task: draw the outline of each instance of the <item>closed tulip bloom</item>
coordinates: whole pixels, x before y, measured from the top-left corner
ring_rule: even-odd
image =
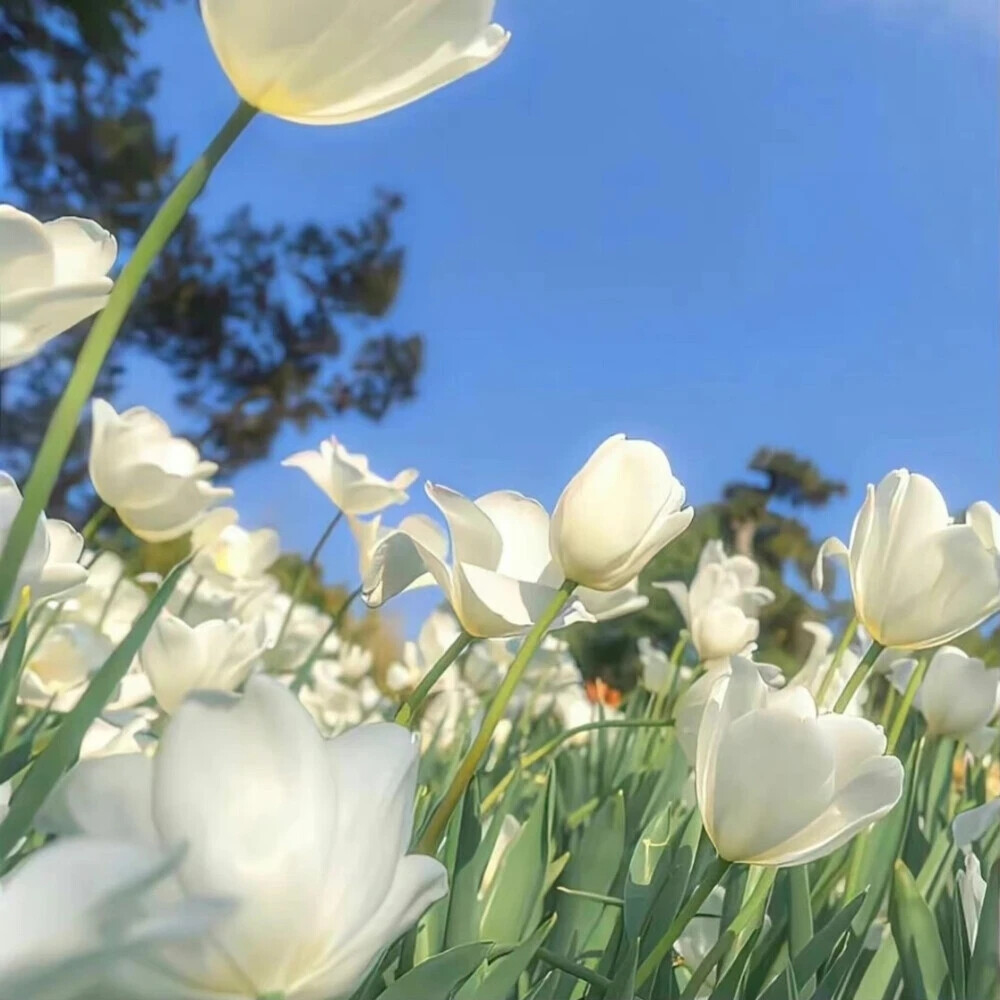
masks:
[[[684,509],[685,489],[673,475],[666,454],[654,444],[617,435],[605,440],[568,484],[557,502],[551,525],[551,550],[565,577],[585,587],[603,591],[616,590],[635,578],[650,560],[691,523],[694,509]]]
[[[168,713],[176,712],[187,694],[195,690],[233,691],[240,686],[260,663],[260,657],[266,647],[266,628],[262,618],[250,625],[235,619],[206,621],[194,627],[164,611],[156,620],[140,652],[140,662],[152,686],[152,692],[161,708]]]
[[[83,538],[67,523],[40,515],[6,607],[0,609],[0,622],[7,621],[14,612],[24,587],[29,587],[32,602],[70,593],[83,585],[87,579],[87,570],[78,563],[84,547]],[[6,473],[0,471],[0,551],[6,543],[11,526],[21,506],[22,496],[14,480]]]
[[[171,885],[182,898],[198,896],[231,900],[235,908],[206,936],[165,949],[148,963],[138,961],[121,973],[116,985],[123,995],[171,1000],[217,997],[253,1000],[276,993],[290,1000],[326,1000],[350,995],[385,948],[414,925],[426,908],[446,893],[447,875],[441,863],[424,855],[408,855],[419,755],[408,730],[386,723],[361,726],[326,742],[293,694],[268,677],[250,679],[242,696],[203,692],[190,696],[170,720],[155,756],[125,755],[81,762],[63,779],[39,818],[40,828],[117,836],[180,857]]]
[[[698,736],[695,774],[697,799],[705,828],[721,858],[734,862],[780,867],[804,864],[828,855],[892,809],[902,794],[903,768],[897,758],[884,756],[886,741],[883,730],[866,720],[834,714],[818,716],[813,698],[803,686],[776,691],[768,687],[753,664],[734,657],[730,675],[717,682],[705,710]]]
[[[294,122],[317,125],[343,124],[374,117],[416,100],[491,62],[502,52],[510,35],[491,21],[493,0],[382,0],[355,4],[345,0],[287,0],[279,5],[270,0],[200,0],[204,21],[215,54],[240,97],[261,111]]]
[[[953,646],[945,646],[935,652],[915,697],[914,703],[925,719],[930,735],[957,738],[966,738],[978,732],[992,720],[1000,706],[1000,670],[987,668],[983,660],[971,657],[962,650]]]
[[[117,256],[117,242],[106,230],[90,220],[69,217],[42,224],[31,216],[9,205],[0,205],[0,370],[22,363],[35,355],[52,339],[103,308],[112,287],[112,281],[107,275]]]
[[[980,861],[972,852],[965,854],[964,869],[956,874],[956,884],[968,941],[971,950],[975,949],[983,909],[988,886],[982,875]]]
[[[93,402],[93,432],[89,460],[89,474],[95,490],[104,502],[114,508],[122,522],[139,538],[152,542],[167,541],[184,535],[198,523],[210,506],[232,495],[232,490],[213,486],[209,480],[219,468],[215,463],[202,460],[196,447],[186,440],[172,435],[164,420],[145,407],[135,407],[118,414],[108,402],[96,398]]]
[[[929,478],[898,469],[885,477],[877,487],[869,485],[864,504],[854,520],[849,547],[834,537],[825,542],[817,560],[814,583],[821,590],[824,582],[824,560],[832,557],[847,561],[857,616],[872,638],[883,645],[905,649],[929,648],[952,641],[1000,610],[1000,557],[997,550],[1000,533],[997,511],[983,501],[971,506],[965,523],[954,523],[939,490]]]
[[[191,568],[195,573],[221,585],[233,585],[243,588],[259,585],[280,554],[280,538],[276,531],[266,528],[250,531],[238,524],[238,513],[231,508],[216,508],[208,513],[193,529],[191,543],[195,553]]]
[[[300,468],[327,495],[334,505],[346,514],[361,515],[376,513],[389,506],[405,503],[409,498],[407,490],[418,477],[416,469],[405,469],[388,481],[370,470],[367,456],[348,452],[334,436],[321,442],[319,450],[298,452],[285,459],[282,466]]]

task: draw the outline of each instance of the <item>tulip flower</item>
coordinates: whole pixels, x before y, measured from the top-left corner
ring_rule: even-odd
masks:
[[[266,633],[264,621],[259,618],[254,624],[245,624],[236,619],[207,621],[193,627],[164,611],[157,619],[140,651],[140,663],[149,679],[156,701],[165,712],[175,713],[189,692],[196,690],[233,691],[243,683],[254,669],[260,666],[260,657],[266,647]]]
[[[33,649],[27,657],[21,676],[18,699],[24,704],[61,713],[69,712],[78,702],[86,690],[92,676],[115,649],[110,639],[94,627],[80,622],[58,622],[38,637]]]
[[[0,205],[0,304],[0,370],[19,364],[36,355],[52,339],[103,308],[113,284],[107,274],[117,258],[116,239],[96,223],[86,219],[68,217],[42,224],[28,214],[8,205]]]
[[[142,753],[152,742],[153,738],[149,730],[150,717],[156,718],[156,711],[140,710],[133,713],[129,720],[119,725],[100,717],[93,722],[85,734],[80,749],[79,756],[80,760],[93,759],[127,753]],[[116,715],[125,713],[111,713]]]
[[[276,6],[271,0],[200,0],[204,21],[215,54],[235,89],[246,102],[264,112],[294,122],[315,125],[343,124],[374,117],[412,102],[491,62],[504,50],[510,35],[498,25],[490,23],[493,0],[391,0],[381,3],[352,3],[347,0],[289,0]]]
[[[557,503],[551,522],[551,549],[564,577],[582,586],[602,591],[616,590],[635,578],[650,560],[691,523],[694,509],[683,509],[685,489],[673,475],[666,454],[651,442],[631,440],[620,434],[607,439],[567,485]]]
[[[136,619],[148,605],[148,595],[136,582],[126,577],[126,567],[121,558],[109,550],[95,554],[90,552],[83,560],[90,558],[87,568],[87,578],[83,585],[76,587],[66,598],[60,598],[57,613],[60,621],[81,622],[99,630],[116,645],[120,644],[132,627]]]
[[[447,536],[437,523],[425,515],[411,515],[403,519],[396,529],[383,525],[379,514],[367,521],[348,514],[347,520],[358,550],[358,570],[360,579],[364,581],[373,571],[376,551],[394,532],[401,532],[415,538],[425,547],[443,559],[447,552],[448,543]],[[411,580],[398,582],[394,588],[397,594],[415,589],[433,585],[435,580],[423,567],[421,563],[414,561],[411,565],[416,576]]]
[[[987,891],[987,883],[982,874],[979,860],[972,852],[965,854],[964,869],[956,874],[956,884],[970,949],[975,950],[981,916]]]
[[[157,542],[178,538],[191,530],[213,504],[232,495],[232,490],[214,486],[208,481],[218,468],[216,464],[201,459],[197,449],[188,441],[173,436],[164,420],[144,407],[135,407],[118,414],[108,402],[96,398],[93,402],[93,432],[89,458],[89,473],[94,488],[104,502],[114,508],[122,522],[138,537],[146,541]]]
[[[959,813],[955,817],[952,824],[953,838],[956,847],[967,850],[971,848],[974,842],[979,840],[995,829],[1000,829],[1000,798],[994,798],[982,805]]]
[[[648,637],[643,637],[638,640],[638,654],[641,666],[641,682],[643,687],[652,694],[665,695],[672,686],[674,677],[679,667],[672,664],[668,655],[662,650],[654,645]]]
[[[192,694],[171,718],[155,756],[123,755],[78,763],[61,782],[38,818],[39,829],[118,836],[180,855],[171,886],[182,898],[194,895],[232,900],[235,908],[204,938],[166,948],[152,962],[137,961],[118,976],[119,991],[130,996],[248,998],[279,994],[290,1000],[323,1000],[351,995],[382,951],[415,923],[427,907],[446,893],[446,870],[428,856],[408,855],[419,757],[410,734],[400,726],[382,723],[359,727],[326,742],[294,695],[271,678],[251,677],[241,697],[209,691]]]
[[[87,580],[87,570],[77,563],[83,551],[83,539],[68,523],[39,516],[27,553],[21,565],[7,608],[0,608],[0,622],[10,620],[24,587],[29,587],[32,602],[67,593],[82,585]],[[5,544],[12,524],[21,506],[22,496],[13,478],[0,471],[0,551]]]
[[[695,774],[697,799],[704,826],[720,857],[730,862],[779,867],[804,864],[826,856],[888,812],[901,797],[904,770],[897,758],[883,756],[887,741],[881,729],[866,720],[835,714],[819,716],[810,693],[800,686],[775,691],[767,686],[754,664],[737,657],[732,661],[730,674],[717,682],[708,701],[698,734]]]
[[[856,615],[871,636],[880,645],[905,649],[923,649],[945,644],[971,630],[1000,609],[1000,530],[997,526],[1000,515],[985,501],[971,505],[965,523],[954,523],[939,490],[929,478],[900,469],[887,475],[876,487],[869,485],[865,501],[855,519],[848,547],[834,537],[823,543],[812,579],[817,589],[824,589],[824,560],[834,557],[848,563]]]
[[[387,480],[370,471],[367,456],[349,453],[334,436],[321,442],[319,450],[298,452],[285,459],[281,464],[286,467],[300,468],[324,492],[338,509],[346,514],[359,515],[376,513],[389,506],[405,503],[409,498],[407,490],[418,477],[416,469],[404,469],[391,480]]]
[[[234,509],[222,507],[210,511],[192,530],[191,545],[195,552],[191,569],[197,574],[223,586],[230,585],[243,589],[259,585],[280,554],[280,538],[276,531],[267,528],[249,531],[238,524],[238,514]]]
[[[158,882],[162,881],[169,860],[149,846],[115,839],[75,837],[61,840],[32,854],[0,883],[0,994],[4,997],[73,1000],[86,996],[104,996],[98,986],[112,975],[117,962],[144,957],[159,948],[204,935],[228,908],[219,900],[165,901],[157,897]],[[134,996],[149,995],[143,990]]]

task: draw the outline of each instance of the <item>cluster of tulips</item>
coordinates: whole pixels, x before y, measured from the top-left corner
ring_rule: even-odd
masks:
[[[811,653],[793,672],[755,659],[761,610],[774,600],[752,559],[708,542],[691,580],[649,580],[649,562],[692,524],[684,488],[658,445],[617,435],[601,443],[564,489],[553,510],[511,489],[473,499],[440,484],[425,484],[441,520],[414,513],[388,525],[386,512],[408,502],[416,469],[385,478],[334,438],[286,459],[274,476],[308,475],[328,524],[289,590],[272,572],[282,547],[276,531],[243,527],[214,465],[153,412],[90,398],[100,368],[148,268],[223,154],[258,111],[309,124],[345,124],[402,106],[493,60],[508,42],[487,0],[201,1],[205,28],[242,102],[179,186],[115,279],[116,239],[94,221],[72,217],[43,223],[11,206],[0,206],[0,365],[9,369],[42,352],[51,339],[96,314],[24,489],[0,472],[0,997],[24,1000],[575,1000],[820,1000],[985,1000],[1000,995],[1000,738],[1000,671],[955,645],[1000,610],[1000,513],[979,501],[956,520],[929,478],[897,469],[869,489],[846,544],[833,538],[822,546],[813,583],[823,589],[835,563],[847,570],[855,615],[839,635],[813,621]],[[641,685],[625,695],[584,679],[560,631],[634,614],[660,589],[674,601],[686,627],[671,650],[640,639]],[[352,605],[376,608],[414,588],[438,588],[443,600],[395,662],[381,665],[344,628]],[[81,530],[43,513],[88,400],[90,481],[101,507]],[[356,586],[332,612],[303,599],[305,580],[341,520],[357,544]],[[146,544],[187,539],[186,554],[168,574],[138,573],[107,543],[109,520]]]

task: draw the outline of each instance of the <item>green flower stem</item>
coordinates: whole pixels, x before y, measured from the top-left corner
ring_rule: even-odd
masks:
[[[571,596],[576,586],[575,582],[566,579],[524,640],[494,696],[486,713],[480,729],[446,792],[432,814],[418,845],[418,852],[434,855],[453,811],[460,802],[481,761],[489,749],[494,730],[506,711],[507,706],[529,663],[545,635]]]
[[[891,754],[895,753],[905,725],[906,720],[915,698],[917,692],[929,666],[929,657],[925,656],[920,661],[909,679],[901,700],[898,705],[888,737],[886,754]]]
[[[733,863],[717,856],[710,865],[701,882],[686,902],[664,935],[644,961],[639,966],[636,978],[636,985],[641,986],[654,975],[662,962],[669,954],[675,943],[689,923],[698,913],[712,891],[720,882]]]
[[[190,590],[184,598],[178,611],[178,617],[183,618],[191,605],[195,597],[197,592],[203,583],[205,578],[201,575],[197,575],[193,582]]]
[[[242,101],[203,153],[187,171],[159,210],[118,277],[107,303],[92,325],[78,357],[73,372],[50,421],[25,488],[23,498],[0,557],[0,607],[6,606],[39,517],[48,502],[78,425],[80,415],[90,396],[104,361],[150,268],[204,186],[216,165],[256,114],[255,109]]]
[[[457,658],[475,641],[475,637],[462,630],[433,666],[421,680],[417,687],[395,715],[395,722],[404,726],[412,724],[416,719],[417,713],[436,683]]]
[[[104,522],[113,512],[113,507],[103,502],[88,520],[81,531],[81,534],[86,544],[92,541],[97,531]]]
[[[277,642],[280,642],[288,628],[293,613],[301,598],[306,582],[311,571],[315,569],[320,554],[330,536],[343,517],[343,511],[339,510],[326,527],[296,576],[290,596],[290,602],[279,630]]]
[[[670,720],[643,719],[635,720],[619,720],[596,721],[584,724],[562,732],[534,751],[522,755],[516,767],[510,770],[504,777],[483,799],[481,805],[481,812],[484,816],[498,803],[516,774],[534,765],[560,747],[563,743],[577,735],[588,731],[606,729],[651,728],[655,729],[671,727],[675,724]]]
[[[535,954],[543,962],[584,982],[603,992],[607,990],[612,984],[611,980],[585,966],[571,961],[544,947],[540,947]]]
[[[295,694],[310,681],[313,666],[328,638],[341,627],[347,612],[354,601],[361,593],[362,588],[359,584],[346,598],[322,636],[312,649],[304,662],[298,669],[290,685],[290,690]]]
[[[838,714],[844,712],[851,700],[866,678],[874,662],[885,647],[877,641],[873,641],[855,669],[836,701],[833,711]],[[830,675],[834,674],[834,669],[831,665]],[[817,696],[817,703],[821,702],[821,696]]]
[[[816,696],[816,704],[822,704],[831,684],[836,676],[841,662],[846,651],[857,632],[859,621],[855,616],[848,624],[839,642],[829,666],[822,680]]]
[[[804,865],[797,865],[788,870],[789,902],[789,921],[788,938],[789,954],[792,959],[803,951],[813,937],[814,929],[808,867]],[[815,986],[815,978],[811,976],[808,982],[802,986],[807,993],[811,993]]]
[[[669,660],[673,670],[664,701],[664,706],[668,708],[674,704],[680,676],[680,666],[689,641],[689,634],[686,630],[682,630],[672,649]]]

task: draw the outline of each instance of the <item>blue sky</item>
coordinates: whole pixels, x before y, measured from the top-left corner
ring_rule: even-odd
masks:
[[[428,335],[428,367],[419,398],[376,425],[351,418],[282,439],[274,457],[235,482],[244,522],[277,526],[289,547],[307,550],[330,516],[324,499],[299,471],[278,468],[278,459],[333,432],[385,474],[415,464],[424,476],[474,495],[496,488],[516,488],[552,505],[565,481],[604,437],[619,430],[661,442],[694,503],[712,499],[761,443],[801,450],[851,485],[850,497],[814,519],[819,531],[845,533],[867,482],[902,464],[933,476],[953,507],[998,496],[998,204],[997,7],[981,0],[822,0],[748,4],[722,0],[576,0],[500,0],[496,14],[514,37],[498,63],[417,104],[360,126],[320,129],[258,119],[214,177],[200,210],[220,215],[248,200],[261,218],[348,220],[366,206],[375,184],[401,190],[409,200],[398,231],[408,250],[408,269],[391,328]],[[159,111],[189,159],[229,113],[235,99],[189,5],[156,17],[144,54],[164,70]],[[327,549],[329,576],[354,580],[353,554],[346,532]],[[155,385],[139,376],[119,403],[155,400]]]

